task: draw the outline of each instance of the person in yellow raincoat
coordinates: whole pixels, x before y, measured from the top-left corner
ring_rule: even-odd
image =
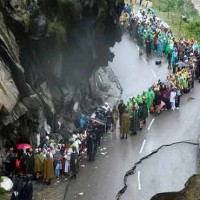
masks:
[[[37,149],[35,151],[36,154],[35,155],[35,168],[36,178],[39,182],[39,180],[42,176],[43,169],[44,163],[44,159],[41,154],[41,148]]]
[[[124,113],[122,115],[121,131],[121,139],[124,139],[124,136],[127,140],[128,131],[129,133],[130,124],[130,120],[127,108]]]
[[[113,108],[112,112],[113,116],[113,131],[116,131],[117,123],[117,122],[119,118],[119,111],[117,109],[116,105],[114,105]]]
[[[47,184],[50,184],[51,183],[51,179],[55,178],[54,177],[54,172],[53,159],[51,158],[49,152],[48,154],[47,152],[46,157],[44,160],[44,166],[43,173],[43,177],[46,181]]]

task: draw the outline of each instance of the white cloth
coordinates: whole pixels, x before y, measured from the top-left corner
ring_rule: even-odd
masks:
[[[170,101],[171,103],[175,103],[176,92],[175,91],[171,91],[170,96]]]
[[[72,152],[72,148],[67,149],[69,150],[65,150],[64,154],[64,158],[69,161],[70,161]]]
[[[65,162],[64,171],[66,173],[68,173],[70,168],[70,161],[72,152],[72,148],[67,149],[69,150],[66,149],[64,153]]]
[[[70,161],[66,160],[65,161],[64,172],[67,173],[69,172],[70,166]]]
[[[74,147],[75,145],[78,155],[79,153],[79,146],[81,143],[80,139],[78,137],[73,144]]]

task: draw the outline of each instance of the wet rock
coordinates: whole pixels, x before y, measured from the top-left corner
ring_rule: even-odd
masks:
[[[13,79],[12,78],[11,71],[9,70],[4,62],[5,61],[0,60],[0,101],[1,109],[3,106],[5,110],[9,113],[13,110],[18,101],[19,97],[19,92],[17,88]]]
[[[29,27],[29,32],[31,39],[36,40],[38,40],[45,36],[47,32],[47,20],[45,16],[41,14],[36,17],[32,19],[31,19]]]
[[[46,82],[45,82],[43,83],[42,83],[40,87],[39,94],[46,106],[47,108],[48,106],[48,108],[52,114],[55,114],[55,109],[53,101],[53,98],[48,87]]]
[[[0,37],[1,65],[6,69],[0,68],[8,76],[3,76],[5,80],[1,80],[3,87],[9,96],[9,100],[0,100],[1,115],[0,116],[0,135],[4,135],[1,131],[8,135],[8,144],[18,141],[18,136],[14,130],[27,125],[20,122],[28,121],[30,140],[35,141],[35,134],[40,133],[42,138],[45,134],[44,122],[47,121],[53,133],[56,131],[57,115],[62,124],[62,128],[61,132],[67,133],[69,129],[74,129],[74,119],[82,113],[86,113],[90,112],[101,103],[114,95],[113,102],[117,99],[119,94],[113,81],[109,82],[110,76],[106,76],[107,70],[101,73],[104,83],[98,83],[97,72],[100,66],[106,66],[113,57],[110,47],[114,45],[115,42],[120,40],[121,33],[117,23],[122,8],[123,0],[114,1],[106,0],[99,1],[95,0],[85,1],[80,0],[74,1],[47,0],[29,1],[24,0],[20,1],[8,1],[0,0]],[[0,95],[7,99],[5,92],[0,90]],[[110,95],[106,94],[112,90],[114,91]]]
[[[22,100],[22,101],[26,107],[30,110],[34,110],[42,106],[42,104],[37,94],[33,94],[33,95],[28,96],[30,97],[24,97]]]
[[[178,192],[174,192],[162,193],[156,194],[153,198],[152,196],[151,200],[199,200],[200,198],[199,185],[200,187],[200,175],[193,175],[193,176],[189,178],[185,185],[185,188],[182,190]]]

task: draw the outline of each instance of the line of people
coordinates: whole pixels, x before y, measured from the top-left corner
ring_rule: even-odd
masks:
[[[126,4],[126,5],[122,13],[121,20],[130,32],[131,36],[135,38],[140,48],[145,48],[147,56],[151,54],[152,50],[156,51],[157,57],[160,57],[166,55],[168,62],[168,69],[173,68],[173,73],[167,76],[166,80],[162,81],[158,80],[158,82],[154,84],[146,91],[136,97],[130,97],[126,105],[122,101],[118,106],[120,118],[120,125],[121,139],[126,138],[129,131],[134,135],[146,124],[146,119],[150,113],[160,114],[162,110],[172,110],[179,109],[182,95],[191,91],[194,87],[194,80],[198,78],[200,83],[200,63],[199,46],[197,41],[193,39],[187,40],[183,37],[176,39],[168,25],[154,14],[156,13],[149,8],[147,12],[141,9],[137,12],[133,12],[131,5]]]
[[[156,16],[155,12],[151,12],[153,11],[149,7],[147,11],[140,9],[134,12],[132,5],[126,4],[123,11],[120,19],[123,24],[125,24],[131,35],[137,42],[140,47],[145,49],[147,55],[151,55],[152,51],[156,51],[157,57],[161,57],[164,55],[166,55],[168,62],[168,68],[171,69],[173,68],[173,73],[175,73],[178,67],[177,62],[179,61],[188,63],[188,58],[192,55],[197,56],[199,53],[199,46],[197,40],[193,39],[187,39],[183,36],[177,40],[174,35],[168,24],[163,21],[163,20]],[[199,68],[197,71],[199,78]]]
[[[18,150],[12,147],[8,151],[6,156],[4,160],[4,174],[12,179],[17,176],[28,176],[36,179],[38,183],[43,183],[49,185],[54,177],[61,178],[67,176],[71,178],[76,178],[76,175],[79,171],[79,161],[81,157],[81,154],[87,152],[88,160],[94,162],[98,147],[100,148],[101,139],[104,133],[105,126],[97,123],[90,120],[84,127],[82,131],[78,130],[74,131],[67,135],[65,139],[58,141],[51,139],[47,135],[43,142],[36,148],[34,150],[31,148]]]

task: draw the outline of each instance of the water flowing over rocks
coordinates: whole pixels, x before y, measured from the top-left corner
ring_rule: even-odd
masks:
[[[24,0],[20,1],[14,0],[0,0],[0,99],[0,137],[2,141],[1,146],[6,147],[12,146],[19,142],[27,142],[36,143],[36,133],[40,133],[41,137],[45,136],[47,131],[45,125],[50,125],[52,134],[57,131],[56,125],[58,118],[62,123],[61,133],[67,133],[68,129],[73,127],[73,120],[81,113],[86,113],[92,110],[101,103],[112,97],[112,101],[116,101],[120,94],[120,90],[112,88],[120,88],[115,78],[109,82],[107,73],[113,73],[108,68],[104,69],[113,58],[113,53],[109,50],[115,43],[120,41],[121,37],[121,31],[118,22],[119,17],[124,4],[122,0],[79,0],[75,1],[69,0]],[[116,92],[112,94],[105,94],[110,92],[109,88]],[[102,80],[97,80],[100,72]]]

